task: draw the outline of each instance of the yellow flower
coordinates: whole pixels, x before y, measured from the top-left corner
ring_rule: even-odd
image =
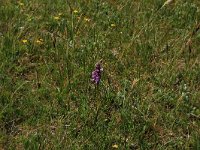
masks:
[[[89,18],[85,17],[84,16],[84,20],[87,22],[91,21],[90,20]]]
[[[78,10],[77,10],[72,11],[76,14],[77,12],[78,14]]]
[[[23,3],[19,1],[18,0],[18,4],[21,6],[24,6],[24,3]]]
[[[54,16],[55,21],[56,20],[59,20],[61,18],[58,16]]]
[[[25,39],[24,39],[21,41],[25,44],[29,41]]]
[[[115,27],[117,25],[115,24],[111,24],[111,27]]]
[[[112,148],[118,149],[118,145],[117,144],[113,144],[115,145],[112,145]]]
[[[32,18],[29,18],[26,20],[31,21],[32,21]]]
[[[62,14],[63,13],[58,13],[58,16],[61,16]]]
[[[39,38],[41,39],[37,39],[36,42],[36,43],[40,45],[43,44],[43,39]]]

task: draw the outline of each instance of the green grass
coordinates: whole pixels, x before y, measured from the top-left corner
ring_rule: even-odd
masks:
[[[0,138],[0,149],[113,149],[139,149],[200,149],[200,30],[200,5],[199,0],[177,0],[174,4],[161,8],[165,1],[161,0],[80,0],[74,1],[54,0],[23,0],[19,1],[3,0],[0,6]],[[94,69],[96,63],[102,59],[103,72],[101,81],[98,87],[91,83],[91,73]]]

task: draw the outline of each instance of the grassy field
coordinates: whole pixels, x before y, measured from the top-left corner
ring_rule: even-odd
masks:
[[[33,150],[42,149],[83,149],[88,150],[101,149],[128,149],[132,150],[139,149],[200,149],[200,13],[200,0],[177,0],[172,4],[163,5],[165,0],[74,0],[2,0],[0,6],[0,142],[0,149],[28,149]],[[100,84],[96,85],[91,82],[91,73],[95,68],[95,64],[101,60],[102,71]]]

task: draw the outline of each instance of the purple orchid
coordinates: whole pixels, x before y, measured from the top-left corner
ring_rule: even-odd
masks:
[[[92,73],[92,79],[91,79],[93,83],[98,84],[99,84],[101,77],[101,73],[103,70],[103,68],[101,68],[101,60],[100,62],[96,64],[95,69]]]

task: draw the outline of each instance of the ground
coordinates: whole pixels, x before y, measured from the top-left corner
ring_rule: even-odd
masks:
[[[11,0],[3,0],[0,6],[0,138],[0,149],[107,149],[200,149],[200,30],[200,0],[177,0],[170,4],[163,5],[165,0],[79,0],[75,1],[65,0],[23,0],[19,1]],[[95,64],[101,60],[102,69],[100,83],[96,84],[91,81],[91,75],[95,68]]]

